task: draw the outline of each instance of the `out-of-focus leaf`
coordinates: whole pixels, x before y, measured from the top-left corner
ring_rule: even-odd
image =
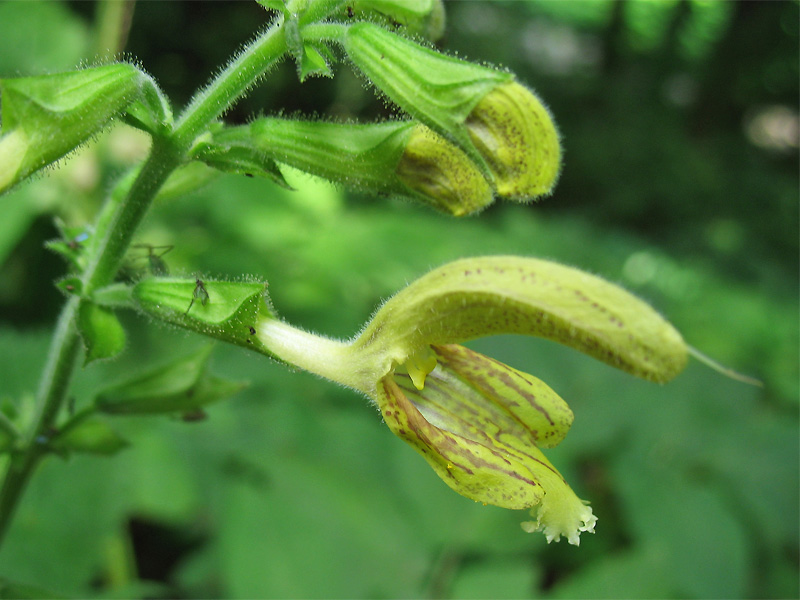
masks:
[[[79,63],[89,45],[89,39],[87,27],[67,6],[59,2],[40,2],[30,3],[4,2],[0,5],[0,76],[4,77],[21,74],[33,74],[70,69]]]
[[[685,476],[658,466],[656,456],[667,448],[656,443],[649,446],[649,451],[629,452],[619,460],[614,470],[618,488],[625,498],[622,513],[636,538],[655,545],[655,549],[663,555],[667,570],[671,573],[670,584],[679,595],[699,598],[718,597],[736,598],[745,595],[747,583],[752,578],[752,548],[749,544],[744,524],[737,520],[721,491],[698,483],[684,481]]]
[[[665,554],[656,547],[643,547],[604,557],[594,562],[555,586],[546,597],[551,598],[606,598],[610,599],[629,598],[666,598],[675,597],[675,590],[671,582],[673,580]]]
[[[477,600],[491,598],[498,600],[505,598],[513,599],[530,597],[532,590],[536,589],[539,571],[528,557],[513,558],[509,557],[497,557],[499,558],[482,561],[470,561],[457,567],[457,572],[452,587],[448,590],[447,597]]]
[[[65,598],[67,596],[63,596],[37,586],[24,583],[15,582],[0,576],[0,599],[5,600],[40,600]]]
[[[0,267],[20,240],[26,233],[40,211],[34,203],[28,202],[20,198],[9,198],[3,205],[3,217],[0,221]]]
[[[89,416],[85,418],[77,418],[51,439],[48,444],[53,450],[59,453],[67,453],[75,452],[108,456],[112,456],[125,448],[128,444],[106,421],[98,417]]]
[[[206,405],[233,395],[245,387],[246,383],[230,381],[207,373],[208,360],[213,346],[209,345],[202,348],[197,352],[121,384],[104,390],[97,396],[96,406],[99,411],[110,414],[151,414],[194,411]]]

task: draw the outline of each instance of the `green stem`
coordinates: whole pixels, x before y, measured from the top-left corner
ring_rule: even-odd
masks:
[[[346,35],[349,25],[344,23],[316,23],[306,26],[303,30],[303,39],[307,41],[332,41],[341,42]]]
[[[173,138],[178,145],[188,149],[198,134],[204,132],[211,123],[223,113],[281,59],[286,49],[286,45],[282,18],[245,48],[208,86],[196,94],[194,98],[176,124]]]
[[[43,443],[48,437],[57,412],[65,396],[74,366],[79,353],[79,339],[73,323],[79,301],[79,298],[71,298],[63,309],[58,322],[45,369],[41,380],[37,398],[37,410],[40,416],[23,453],[12,457],[0,491],[0,542],[8,529],[18,501],[45,448]]]
[[[88,297],[91,292],[111,283],[136,231],[160,188],[169,176],[183,161],[194,139],[205,131],[210,123],[224,112],[273,66],[279,61],[286,49],[283,33],[283,21],[278,21],[246,48],[203,90],[196,95],[172,132],[162,137],[155,138],[148,158],[132,183],[126,179],[117,194],[113,194],[98,217],[92,242],[86,249],[89,259],[82,277],[84,295]],[[11,459],[0,489],[0,544],[7,532],[20,498],[33,472],[46,451],[46,443],[54,430],[54,426],[66,398],[74,369],[80,355],[80,339],[74,323],[81,299],[72,296],[66,303],[60,314],[37,395],[35,424],[25,441],[23,450]],[[127,187],[127,193],[120,193]]]

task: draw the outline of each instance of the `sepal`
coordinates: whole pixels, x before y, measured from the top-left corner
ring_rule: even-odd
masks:
[[[256,175],[268,178],[282,187],[290,189],[289,185],[286,181],[275,160],[266,153],[253,138],[249,126],[229,127],[225,128],[220,124],[215,124],[210,133],[199,140],[192,149],[192,157],[219,171],[241,175],[252,176]]]
[[[441,135],[455,143],[489,174],[485,162],[472,143],[464,123],[474,107],[483,97],[500,84],[510,81],[513,77],[510,73],[485,67],[442,54],[371,23],[362,22],[349,27],[344,42],[347,55],[364,75],[393,102],[414,117]]]
[[[140,97],[133,101],[128,107],[124,115],[126,122],[153,135],[163,135],[171,129],[173,124],[173,114],[169,101],[162,91],[150,76],[144,75]]]

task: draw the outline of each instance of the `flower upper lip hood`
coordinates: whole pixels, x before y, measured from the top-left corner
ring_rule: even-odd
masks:
[[[434,270],[413,283],[386,302],[352,345],[353,350],[380,354],[386,361],[384,374],[392,368],[391,361],[399,365],[430,344],[458,343],[485,336],[511,333],[541,336],[564,344],[638,377],[657,382],[667,382],[683,369],[687,360],[687,348],[680,334],[651,307],[621,288],[585,272],[550,261],[512,256],[494,256],[462,259]]]

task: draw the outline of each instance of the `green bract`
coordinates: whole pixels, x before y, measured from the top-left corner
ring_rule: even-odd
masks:
[[[130,64],[121,63],[58,74],[2,80],[0,86],[2,97],[2,136],[0,140],[0,191],[4,191],[30,174],[59,159],[94,135],[137,98],[142,98],[136,106],[137,119],[155,126],[167,118],[168,108],[149,77]],[[153,111],[162,113],[155,117]],[[147,87],[148,93],[141,93]]]
[[[441,54],[370,23],[360,23],[349,28],[344,38],[344,46],[353,63],[390,99],[410,114],[455,143],[480,166],[499,194],[517,200],[525,200],[549,193],[555,184],[560,168],[561,154],[559,137],[549,112],[532,92],[515,81],[511,73],[485,67]]]

